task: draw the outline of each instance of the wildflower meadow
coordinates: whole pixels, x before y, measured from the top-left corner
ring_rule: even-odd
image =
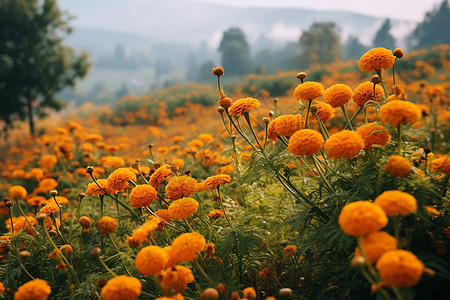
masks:
[[[39,124],[41,132],[31,139],[19,127],[1,142],[0,217],[0,298],[21,300],[36,299],[97,299],[114,300],[137,299],[234,299],[448,299],[450,292],[450,222],[449,218],[450,138],[450,46],[443,45],[424,50],[405,52],[401,49],[372,48],[359,59],[325,65],[319,77],[316,69],[280,72],[275,75],[247,75],[238,83],[227,83],[227,70],[219,66],[210,70],[210,84],[174,85],[150,95],[123,97],[115,108],[83,105],[66,118],[56,116]],[[276,98],[270,95],[281,90],[284,96]]]

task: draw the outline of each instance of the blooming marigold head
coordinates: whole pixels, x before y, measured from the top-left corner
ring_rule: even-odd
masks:
[[[252,287],[248,287],[243,290],[243,294],[244,298],[251,299],[256,299],[256,292],[254,288]]]
[[[399,100],[392,100],[381,106],[379,113],[379,118],[381,122],[389,124],[393,126],[403,125],[410,124],[414,123],[420,119],[422,115],[421,109],[413,103],[407,101]]]
[[[289,245],[285,247],[284,250],[286,256],[290,256],[294,255],[297,251],[297,247],[294,245]]]
[[[249,112],[254,109],[258,108],[261,104],[257,99],[250,97],[246,98],[242,98],[235,101],[229,109],[229,114],[232,116],[239,116]]]
[[[383,99],[384,92],[381,86],[377,85],[375,87],[375,94],[374,91],[374,84],[369,81],[362,83],[354,90],[353,96],[353,100],[359,107],[363,107],[368,101],[382,101]]]
[[[443,156],[433,160],[431,164],[432,169],[433,171],[437,170],[445,174],[449,175],[450,173],[450,158],[447,154]]]
[[[89,230],[92,224],[92,220],[88,217],[87,216],[83,216],[79,218],[78,222],[83,229],[83,232],[89,232]]]
[[[407,287],[415,285],[420,279],[425,269],[424,265],[412,252],[405,250],[393,250],[384,253],[378,260],[376,264],[376,267],[382,280],[384,285],[398,287]]]
[[[168,209],[169,214],[171,219],[176,220],[184,219],[196,212],[199,204],[198,203],[195,199],[191,198],[182,198],[171,203]]]
[[[225,96],[225,94],[221,89],[221,96],[218,102],[218,103],[221,107],[225,109],[231,107],[233,104],[233,100],[229,97]]]
[[[129,196],[130,205],[134,207],[144,207],[150,205],[153,201],[157,199],[157,194],[156,189],[149,185],[138,185],[132,190]]]
[[[18,289],[14,295],[14,300],[38,300],[45,299],[51,294],[51,289],[48,283],[44,280],[38,278],[33,280],[29,281],[18,288]]]
[[[149,181],[149,185],[153,186],[155,189],[159,187],[162,182],[171,174],[172,174],[171,166],[168,164],[164,164],[155,171],[150,177]]]
[[[39,212],[44,214],[49,215],[52,213],[56,213],[60,211],[58,206],[55,202],[51,202],[41,208]]]
[[[171,289],[175,290],[177,292],[183,292],[187,288],[187,284],[194,281],[194,276],[189,268],[182,266],[178,265],[176,266],[170,267],[165,270],[158,273],[158,277],[160,281],[161,288],[167,291]]]
[[[148,246],[141,249],[138,253],[135,260],[136,267],[141,274],[146,275],[151,275],[155,274],[165,268],[168,261],[169,257],[166,251],[161,248],[157,246]]]
[[[378,231],[369,234],[361,238],[361,244],[370,262],[373,263],[377,261],[381,256],[383,254],[388,251],[397,249],[397,240],[392,236],[386,232],[382,231]],[[363,256],[358,246],[355,250],[355,256]]]
[[[19,185],[15,185],[10,187],[8,193],[9,196],[12,200],[25,199],[26,195],[27,195],[27,191],[24,187]]]
[[[127,168],[119,168],[109,175],[108,179],[107,190],[114,191],[114,193],[117,193],[123,191],[128,187],[129,187],[129,180],[136,181],[136,175]]]
[[[325,102],[330,105],[334,108],[340,107],[342,106],[351,100],[353,96],[353,92],[351,88],[348,86],[344,84],[336,84],[326,89],[324,95]]]
[[[402,156],[398,155],[391,155],[388,160],[388,162],[386,166],[385,165],[385,169],[390,171],[391,176],[396,177],[407,177],[412,171],[412,166],[409,160],[406,158]]]
[[[225,174],[221,174],[217,175],[208,177],[205,181],[205,185],[207,189],[213,189],[220,185],[221,185],[232,182],[231,181],[231,177],[229,175]]]
[[[109,234],[115,231],[115,230],[117,226],[117,221],[113,218],[108,216],[104,216],[98,220],[96,225],[100,233],[105,234]]]
[[[103,195],[106,193],[102,190],[104,190],[108,192],[106,189],[108,188],[108,179],[98,179],[96,180],[98,184],[98,185],[94,182],[88,184],[88,186],[86,190],[86,194],[93,195]]]
[[[317,101],[316,104],[311,107],[310,115],[309,118],[312,119],[308,121],[316,121],[318,116],[318,119],[322,121],[323,122],[325,122],[335,117],[335,110],[329,104],[322,102]],[[303,114],[306,119],[307,110],[308,109],[305,109]],[[317,118],[316,115],[315,114],[317,114]]]
[[[47,169],[52,170],[57,162],[57,159],[55,155],[45,155],[43,156],[42,156],[39,162],[40,166]]]
[[[328,152],[328,157],[336,159],[341,158],[351,158],[357,155],[364,147],[364,142],[362,138],[355,132],[347,130],[343,130],[332,135],[325,143],[325,148]]]
[[[388,222],[388,219],[385,212],[380,206],[368,201],[357,201],[345,205],[339,215],[338,222],[341,228],[346,234],[354,236],[362,236],[379,230],[385,226]]]
[[[395,216],[399,214],[405,216],[412,213],[415,213],[417,209],[417,202],[414,196],[404,192],[396,190],[392,190],[390,191],[386,191],[381,194],[376,198],[374,203],[382,208],[388,216]]]
[[[373,123],[369,123],[359,127],[356,132],[364,141],[364,150],[371,150],[373,145],[377,145],[384,146],[391,140],[391,136],[385,126],[381,125],[377,125],[374,121]]]
[[[309,81],[311,82],[306,82],[302,84],[299,84],[294,91],[294,95],[296,96],[299,101],[304,102],[308,100],[313,100],[315,99],[323,96],[325,91],[323,85],[317,82]]]
[[[142,286],[140,282],[137,278],[123,275],[114,277],[108,280],[106,284],[101,291],[101,295],[102,299],[109,300],[121,300],[125,299],[130,300],[134,300],[141,294]]]
[[[169,182],[166,187],[166,193],[167,197],[174,200],[189,196],[195,193],[198,182],[193,178],[186,175],[181,176],[173,177]]]
[[[319,132],[309,129],[303,129],[294,133],[290,139],[288,147],[288,151],[296,155],[302,156],[307,155],[312,155],[318,152],[322,147],[324,143],[324,140],[322,136]]]
[[[206,244],[205,238],[201,234],[194,232],[190,233],[184,233],[179,236],[172,242],[171,255],[179,261],[191,261],[197,257],[197,252],[201,251],[205,248]]]
[[[224,75],[224,69],[220,66],[218,67],[216,67],[212,69],[212,74],[216,76],[220,76]]]
[[[215,209],[211,211],[208,214],[208,215],[211,219],[215,220],[219,218],[223,218],[224,216],[224,212],[220,209]]]
[[[395,62],[395,57],[392,53],[392,51],[382,47],[378,47],[380,48],[375,48],[368,51],[361,57],[359,63],[359,67],[362,71],[369,72],[373,72],[376,70],[387,69],[393,66]]]
[[[268,126],[268,139],[276,140],[277,136],[291,136],[297,131],[305,127],[302,123],[302,116],[298,115],[282,115],[271,121]]]

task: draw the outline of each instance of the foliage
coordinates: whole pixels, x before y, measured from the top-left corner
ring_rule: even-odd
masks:
[[[382,47],[393,50],[395,48],[396,42],[394,38],[390,32],[391,28],[391,23],[390,19],[385,19],[385,20],[379,29],[376,33],[372,44],[376,46],[377,47]]]
[[[231,28],[224,32],[221,42],[219,46],[219,50],[222,54],[222,64],[227,71],[228,75],[242,75],[250,73],[252,69],[252,61],[250,56],[250,52],[248,43],[244,34],[239,28]]]

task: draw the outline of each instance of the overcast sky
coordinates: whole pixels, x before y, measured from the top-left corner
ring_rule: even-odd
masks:
[[[349,11],[386,18],[386,17],[416,21],[422,21],[426,12],[430,11],[435,7],[439,5],[444,0],[194,0],[200,2],[205,2],[238,7],[299,7],[320,10],[338,10]],[[150,0],[133,0],[136,1],[152,1]],[[184,1],[194,1],[192,0],[181,0]]]

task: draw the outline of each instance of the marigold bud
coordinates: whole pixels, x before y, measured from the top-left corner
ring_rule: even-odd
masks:
[[[99,247],[95,247],[91,249],[90,254],[94,256],[99,256],[101,252],[101,249]]]
[[[350,265],[355,268],[359,268],[365,266],[365,261],[364,257],[360,256],[356,256],[351,260]]]
[[[269,111],[268,113],[269,117],[272,117],[276,114],[272,111]]]
[[[212,288],[207,288],[202,292],[200,296],[200,300],[215,300],[219,298],[219,293],[216,289]]]
[[[263,120],[263,121],[267,126],[270,122],[270,119],[268,117],[264,117]]]
[[[298,72],[300,73],[297,73],[296,77],[299,79],[305,79],[307,77],[307,73],[303,72]]]
[[[58,195],[58,191],[56,190],[52,190],[49,192],[51,196],[55,196]]]
[[[29,251],[23,250],[25,251],[21,251],[19,254],[20,257],[23,258],[27,258],[31,256],[31,253]]]
[[[220,67],[213,68],[212,70],[212,74],[216,76],[220,76],[224,75],[224,71],[222,67],[218,66]]]
[[[279,98],[275,98],[273,99],[274,103],[275,103],[279,102]]]
[[[48,231],[50,236],[50,237],[54,237],[58,235],[58,233],[54,230],[50,230]]]
[[[105,286],[108,280],[104,278],[101,278],[96,281],[96,286],[101,289],[102,288]]]
[[[377,84],[381,83],[381,81],[378,75],[373,75],[370,80],[373,84]]]
[[[280,292],[278,293],[280,297],[292,296],[292,290],[289,288],[282,288],[278,291]]]
[[[88,174],[92,174],[94,170],[94,167],[90,166],[89,165],[86,169],[86,173]]]
[[[78,196],[80,200],[84,199],[86,196],[86,194],[82,192],[78,193]]]
[[[403,50],[399,48],[397,48],[393,51],[393,55],[399,59],[403,57],[404,55]]]
[[[220,105],[217,109],[217,112],[222,113],[226,110],[222,107]]]

